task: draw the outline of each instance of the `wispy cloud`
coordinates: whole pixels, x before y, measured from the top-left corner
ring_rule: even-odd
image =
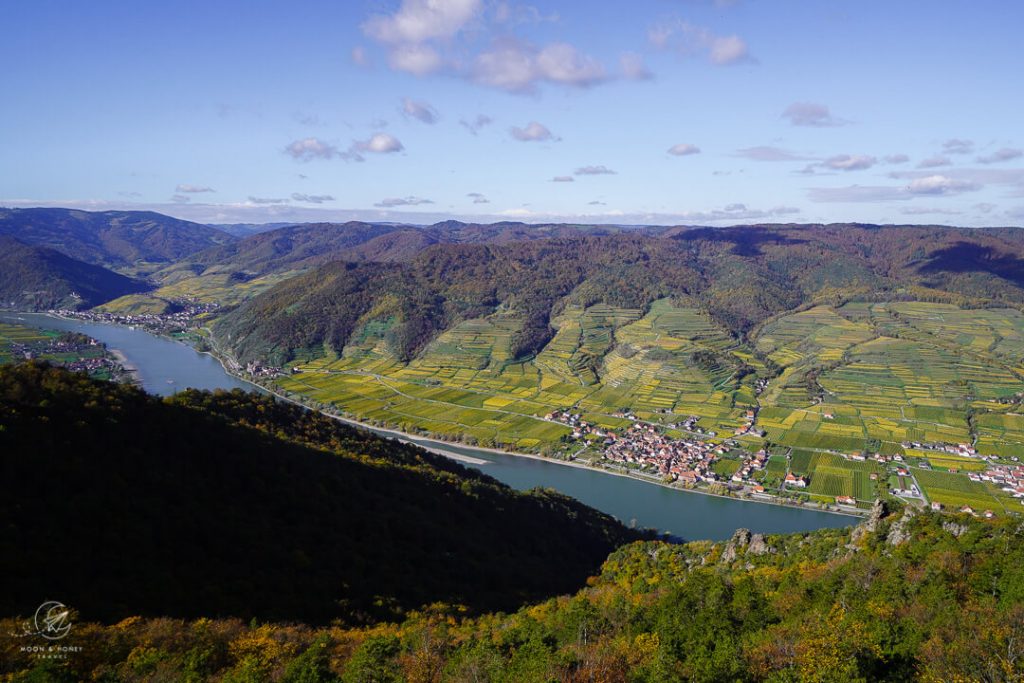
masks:
[[[662,21],[648,29],[648,42],[658,49],[671,49],[688,56],[702,53],[713,65],[726,66],[747,63],[756,63],[745,41],[737,35],[718,35],[709,29],[680,20]]]
[[[952,161],[947,156],[937,155],[921,160],[917,165],[918,168],[937,168],[951,165]]]
[[[964,139],[953,138],[945,141],[943,144],[943,152],[950,154],[969,154],[973,152],[974,146],[973,141]]]
[[[292,200],[305,203],[321,204],[325,202],[331,202],[336,200],[332,195],[311,195],[299,193],[293,193],[291,196]]]
[[[285,198],[270,198],[249,196],[248,201],[253,204],[262,205],[277,205],[284,204],[289,201]]]
[[[835,127],[845,125],[850,122],[843,119],[833,116],[827,106],[821,104],[808,102],[793,102],[782,112],[781,117],[789,120],[792,125],[807,127]]]
[[[468,130],[471,134],[476,135],[483,128],[493,123],[493,119],[491,117],[484,114],[478,114],[473,120],[460,120],[460,124]]]
[[[805,161],[810,158],[798,155],[788,150],[771,146],[756,146],[737,150],[734,155],[756,161],[765,161],[769,162],[784,161]]]
[[[402,143],[392,135],[385,133],[376,133],[367,139],[353,141],[348,150],[343,152],[333,145],[314,137],[294,141],[285,148],[285,152],[295,160],[306,162],[317,159],[329,160],[335,158],[357,161],[364,161],[363,153],[385,154],[398,152],[404,149]]]
[[[988,164],[1003,162],[1021,158],[1024,154],[1024,150],[1013,148],[1002,148],[990,154],[981,156],[976,159],[979,163]]]
[[[473,200],[473,204],[487,204],[491,202],[482,193],[472,192],[465,195]]]
[[[853,203],[866,202],[905,201],[920,196],[952,196],[981,189],[981,185],[971,181],[953,178],[943,175],[930,175],[913,179],[904,186],[864,186],[858,185],[833,188],[812,188],[808,190],[808,198],[815,202]]]
[[[908,155],[899,153],[901,154],[894,154],[885,156],[884,159],[885,163],[895,165],[901,164],[909,162],[910,159]]]
[[[376,207],[389,208],[404,206],[415,206],[435,203],[431,200],[412,196],[402,198],[386,198],[375,204]]]
[[[425,102],[416,101],[407,97],[402,99],[402,113],[407,116],[427,124],[433,124],[437,122],[438,118],[437,112],[432,106]]]
[[[187,184],[178,184],[176,187],[175,192],[180,193],[211,193],[216,191],[213,188],[206,186]]]
[[[185,195],[179,194],[174,194],[169,200],[173,202],[179,204],[187,203],[191,201],[191,197]]]
[[[583,175],[611,175],[616,174],[616,171],[610,169],[603,165],[591,165],[578,168],[574,171],[574,175],[580,176]]]
[[[556,141],[558,140],[547,127],[535,121],[531,121],[526,126],[522,128],[514,126],[509,129],[510,134],[514,139],[525,142]]]
[[[685,156],[698,154],[702,151],[697,145],[686,143],[678,143],[667,149],[668,154],[676,156]]]
[[[620,55],[619,64],[621,74],[625,79],[637,81],[649,80],[653,78],[653,74],[646,65],[642,56],[633,52],[627,52]]]
[[[556,176],[551,179],[551,182],[562,183],[569,183],[575,181],[574,177],[570,175],[562,175],[560,176]]]

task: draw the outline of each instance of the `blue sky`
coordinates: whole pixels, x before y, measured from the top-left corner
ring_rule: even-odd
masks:
[[[2,8],[0,136],[0,205],[151,209],[194,220],[220,222],[371,219],[428,222],[453,217],[460,219],[726,225],[749,222],[818,222],[937,223],[975,226],[1024,224],[1024,59],[1017,36],[1024,23],[1024,4],[1004,1],[813,2],[749,0],[634,0],[630,2],[519,2],[492,0],[350,0],[331,2],[87,2],[36,0]]]

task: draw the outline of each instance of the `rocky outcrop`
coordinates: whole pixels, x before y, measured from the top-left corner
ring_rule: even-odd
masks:
[[[952,534],[953,536],[958,538],[968,531],[968,526],[951,521],[947,521],[942,523],[942,528]]]
[[[877,498],[867,518],[852,531],[851,536],[851,546],[856,546],[863,539],[879,530],[881,523],[888,511],[886,504]]]
[[[740,549],[744,549],[750,544],[752,535],[749,529],[741,528],[736,530],[723,551],[721,558],[722,562],[730,563],[736,560],[739,555]]]
[[[908,506],[904,510],[902,516],[895,522],[890,527],[886,540],[887,544],[891,546],[898,546],[907,541],[911,538],[909,527],[911,521],[916,515],[916,509]]]
[[[763,534],[753,534],[750,539],[750,542],[747,551],[748,554],[759,556],[761,555],[772,554],[776,552],[776,548],[768,544]]]

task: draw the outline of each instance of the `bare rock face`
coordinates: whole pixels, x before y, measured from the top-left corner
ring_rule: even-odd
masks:
[[[890,546],[898,546],[911,539],[911,534],[908,527],[910,522],[916,514],[916,510],[911,507],[906,507],[903,514],[896,522],[891,525],[886,541]]]
[[[851,546],[857,545],[859,541],[870,534],[877,532],[883,519],[888,511],[886,504],[880,499],[877,498],[868,516],[862,523],[855,527],[851,535]]]
[[[741,528],[736,530],[723,551],[721,558],[722,562],[730,563],[736,560],[739,555],[739,550],[744,549],[751,543],[751,532],[747,529]]]
[[[761,555],[776,553],[776,549],[772,546],[768,545],[763,534],[753,534],[750,539],[750,542],[747,551],[748,554],[760,556]]]
[[[942,523],[942,528],[958,538],[968,531],[968,526],[949,521]]]

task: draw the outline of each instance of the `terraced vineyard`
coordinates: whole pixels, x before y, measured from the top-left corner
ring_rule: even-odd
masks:
[[[949,305],[916,302],[847,304],[837,308],[820,305],[772,319],[751,334],[749,344],[732,335],[696,306],[661,298],[644,310],[597,304],[587,308],[569,305],[551,322],[557,333],[536,356],[514,359],[511,350],[523,319],[510,310],[460,323],[440,335],[409,364],[398,363],[386,352],[388,325],[377,320],[364,325],[341,355],[298,364],[297,373],[280,381],[283,389],[300,393],[359,418],[483,444],[502,444],[525,450],[571,449],[563,443],[569,427],[543,419],[551,411],[572,407],[606,429],[624,427],[623,411],[633,411],[638,417],[671,426],[695,415],[701,428],[721,442],[741,426],[748,410],[758,408],[756,427],[765,430],[764,440],[744,434],[738,441],[750,450],[769,444],[775,454],[793,450],[788,470],[774,456],[761,479],[775,485],[789,471],[809,477],[808,494],[824,499],[847,495],[863,502],[872,500],[887,477],[883,466],[840,456],[864,452],[920,458],[934,468],[919,480],[927,498],[943,504],[1002,509],[1013,500],[1000,490],[970,483],[964,473],[985,469],[984,461],[935,450],[935,444],[975,444],[981,455],[1024,458],[1024,422],[1016,395],[1024,389],[1024,315],[1012,309],[966,310]],[[769,380],[763,391],[754,390],[756,382]],[[911,442],[933,446],[911,449]]]

